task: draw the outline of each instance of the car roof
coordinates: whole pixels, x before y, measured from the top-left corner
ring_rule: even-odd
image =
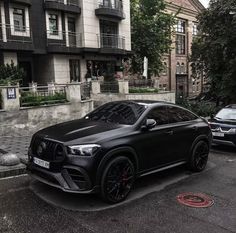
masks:
[[[129,103],[127,102],[132,102],[138,104],[151,106],[149,105],[171,105],[173,104],[168,102],[162,101],[146,100],[125,100],[121,101],[116,101],[119,102],[125,102]]]

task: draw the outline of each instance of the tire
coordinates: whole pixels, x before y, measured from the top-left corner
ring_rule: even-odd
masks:
[[[118,203],[126,199],[126,198],[129,194],[133,186],[135,178],[135,169],[133,163],[128,158],[123,156],[119,156],[111,160],[107,165],[102,175],[101,182],[101,193],[102,199],[106,202],[111,204]]]
[[[202,140],[198,142],[197,143],[194,147],[192,151],[192,152],[188,165],[189,169],[195,172],[199,172],[203,171],[206,167],[208,159],[209,151],[209,147],[208,143]]]

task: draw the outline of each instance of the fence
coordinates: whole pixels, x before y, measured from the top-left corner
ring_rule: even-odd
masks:
[[[50,46],[70,47],[78,47],[78,48],[82,46],[82,35],[81,33],[73,32],[69,32],[54,30],[47,30],[47,45]]]
[[[85,83],[81,83],[80,85],[81,91],[80,89],[81,93],[81,100],[87,100],[91,98],[91,83],[89,82],[83,82]]]
[[[101,34],[97,34],[98,42],[99,49],[100,48],[108,48],[123,49],[124,51],[125,47],[125,37],[114,34],[108,34],[105,33]]]
[[[119,87],[118,82],[102,82],[100,85],[100,89],[101,93],[119,93]]]
[[[47,85],[49,86],[45,86],[29,87],[23,87],[19,88],[20,98],[20,106],[23,107],[37,106],[44,105],[60,103],[64,103],[67,102],[66,95],[65,85]]]
[[[154,86],[154,82],[156,81],[149,79],[132,79],[134,80],[129,80],[129,87],[132,88],[153,88]]]
[[[32,34],[30,27],[22,26],[7,24],[0,24],[0,41],[5,42],[13,42],[28,43],[32,43],[33,39]]]

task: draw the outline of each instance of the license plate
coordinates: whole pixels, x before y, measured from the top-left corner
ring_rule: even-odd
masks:
[[[213,132],[213,134],[212,132],[213,136],[222,137],[224,137],[224,133],[218,132]]]
[[[33,160],[35,164],[36,164],[41,167],[43,167],[49,169],[50,165],[50,163],[48,162],[34,157],[34,160]]]

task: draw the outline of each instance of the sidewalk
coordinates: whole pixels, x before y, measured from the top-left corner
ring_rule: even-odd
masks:
[[[16,154],[19,158],[21,162],[21,164],[14,166],[0,166],[0,178],[19,175],[24,173],[27,171],[25,170],[26,166],[24,165],[27,161],[27,153],[31,138],[31,136],[26,135],[28,136],[0,136],[0,156],[4,153],[11,153]]]

